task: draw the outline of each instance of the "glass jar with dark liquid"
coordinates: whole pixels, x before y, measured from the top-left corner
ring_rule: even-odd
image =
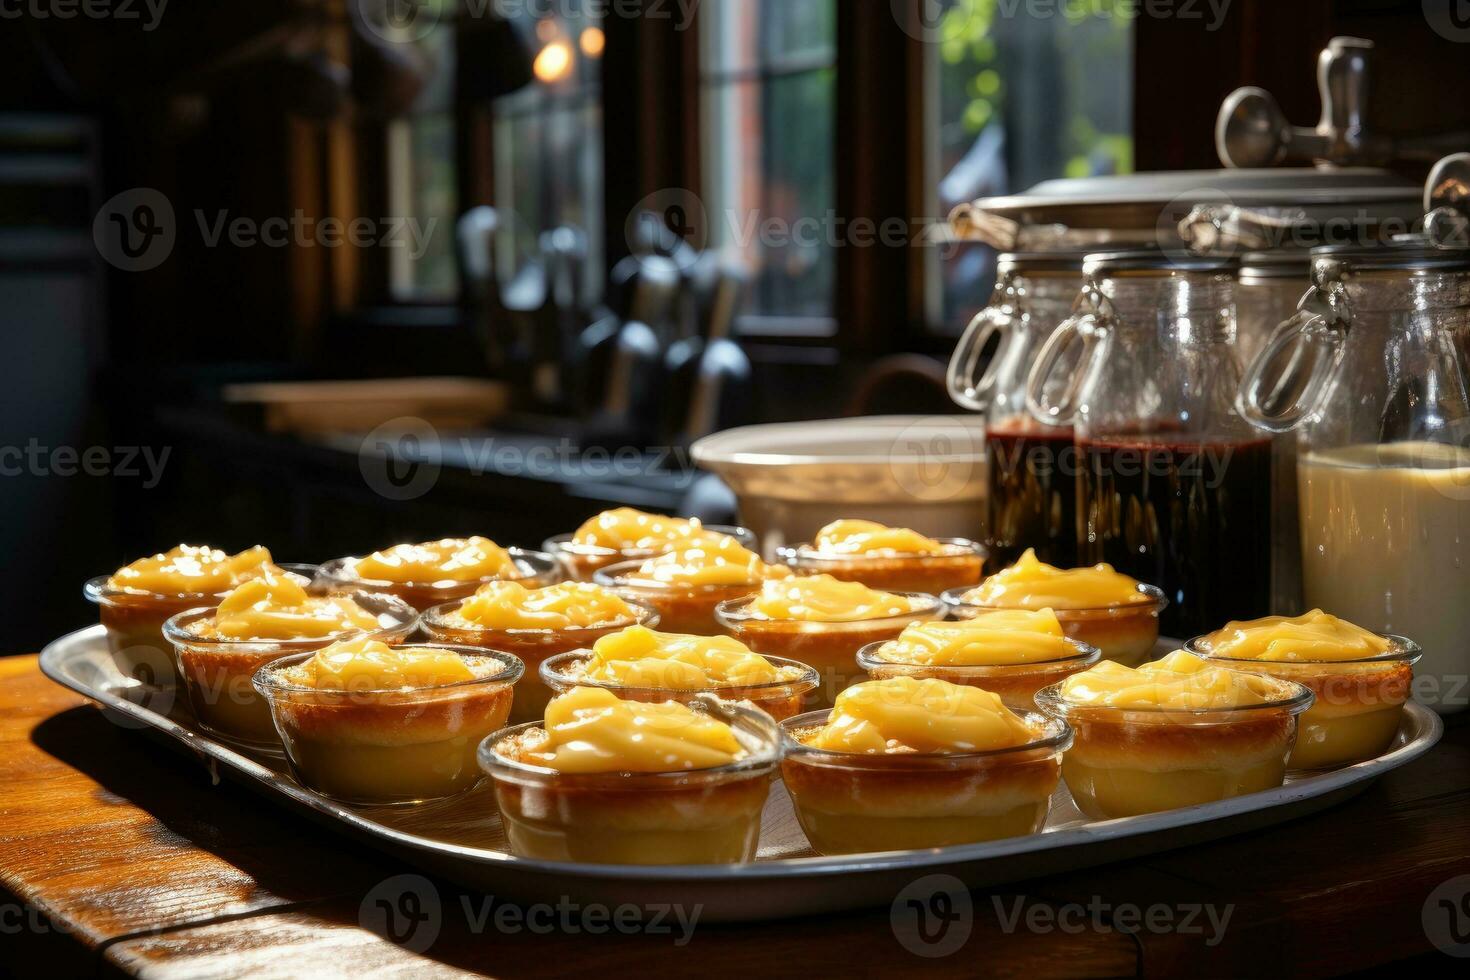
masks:
[[[988,306],[970,322],[950,361],[948,376],[950,394],[959,405],[985,413],[988,475],[988,545],[994,570],[1011,564],[1029,547],[1043,560],[1066,568],[1076,563],[1075,478],[1067,463],[1074,441],[1070,427],[1039,424],[1025,409],[1025,384],[1035,354],[1058,324],[1067,318],[1081,282],[1082,253],[1005,253],[998,258],[996,287]],[[988,342],[998,334],[998,344],[983,373],[976,377]]]
[[[1085,283],[1076,315],[1059,326],[1039,353],[1027,383],[1028,407],[1037,418],[1072,425],[1074,435],[1078,564],[1106,562],[1141,581],[1160,587],[1171,601],[1160,622],[1165,634],[1182,638],[1217,628],[1226,622],[1269,613],[1272,442],[1241,419],[1233,406],[1241,371],[1235,346],[1234,261],[1141,250],[1090,255],[1084,264]]]

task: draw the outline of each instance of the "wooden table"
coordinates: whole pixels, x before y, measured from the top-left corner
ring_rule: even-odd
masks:
[[[80,697],[43,679],[32,656],[0,660],[0,974],[123,972],[173,977],[401,972],[419,977],[478,972],[522,976],[679,972],[758,977],[835,969],[862,974],[906,970],[948,975],[1089,976],[1343,972],[1421,956],[1424,966],[1456,966],[1427,937],[1422,912],[1433,889],[1470,868],[1470,725],[1452,725],[1437,749],[1333,810],[1261,833],[973,896],[973,926],[957,953],[921,959],[899,942],[888,909],[751,926],[698,925],[683,946],[679,933],[576,935],[527,929],[476,929],[486,900],[440,880],[432,884],[442,908],[440,933],[424,953],[412,952],[358,924],[365,900],[382,881],[412,870],[290,815],[232,784],[213,785],[205,768],[107,720]],[[1199,915],[1188,930],[1162,928],[1207,905],[1231,918],[1220,936]],[[1152,910],[1158,929],[1123,931],[1130,918]]]

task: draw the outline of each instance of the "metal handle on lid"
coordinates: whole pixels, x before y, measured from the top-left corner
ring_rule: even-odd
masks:
[[[1289,432],[1321,409],[1344,352],[1349,324],[1340,290],[1331,286],[1314,286],[1304,295],[1295,314],[1279,326],[1248,368],[1237,399],[1237,410],[1252,426],[1277,433]],[[1318,349],[1306,378],[1300,379],[1301,364],[1313,347]],[[1271,408],[1294,388],[1298,392],[1279,407]]]
[[[1116,322],[1110,305],[1094,285],[1088,285],[1078,300],[1078,306],[1088,305],[1092,309],[1074,315],[1059,325],[1040,350],[1027,379],[1026,402],[1028,410],[1035,419],[1049,425],[1060,426],[1071,424],[1076,415],[1083,394],[1098,374],[1110,348]],[[1053,404],[1049,399],[1052,377],[1063,354],[1075,338],[1080,338],[1083,345],[1082,353],[1067,380],[1059,400]]]

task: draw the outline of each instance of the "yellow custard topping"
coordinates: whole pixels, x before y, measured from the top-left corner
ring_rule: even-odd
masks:
[[[353,566],[356,575],[364,580],[398,583],[430,583],[442,581],[468,582],[483,578],[503,576],[517,569],[508,551],[485,537],[473,536],[465,539],[446,539],[418,544],[403,544],[379,551],[357,560]]]
[[[983,613],[970,620],[916,623],[909,626],[897,637],[878,648],[876,655],[881,659],[896,663],[932,666],[980,666],[1039,663],[1077,655],[1077,650],[1067,642],[1063,629],[1054,612],[1049,608],[1036,611],[1022,610],[1005,610]]]
[[[319,651],[308,660],[287,670],[284,675],[291,683],[323,690],[361,692],[432,687],[472,680],[477,676],[466,660],[457,654],[443,650],[411,647],[392,647],[379,641],[358,637],[337,642]]]
[[[1104,661],[1086,671],[1069,677],[1062,683],[1061,694],[1065,701],[1073,705],[1135,709],[1210,710],[1256,705],[1282,700],[1285,696],[1282,684],[1269,678],[1221,668],[1185,651],[1177,651],[1160,660],[1133,669],[1110,661]]]
[[[717,540],[701,543],[646,560],[630,578],[634,581],[642,580],[669,586],[703,586],[736,585],[758,582],[768,577],[783,577],[790,572],[783,567],[767,565],[759,556],[745,548],[732,538],[722,536]]]
[[[272,563],[272,556],[266,547],[256,546],[234,555],[209,547],[180,545],[167,552],[140,559],[116,571],[108,580],[108,588],[163,595],[211,594],[222,593],[251,578],[270,572],[279,572]]]
[[[874,590],[859,582],[843,581],[826,574],[765,581],[761,591],[750,603],[749,610],[756,615],[773,620],[835,623],[887,618],[912,612],[917,604],[911,597]]]
[[[866,520],[845,519],[829,523],[818,532],[812,545],[819,553],[857,556],[932,555],[943,553],[947,548],[944,544],[908,528],[897,528]]]
[[[578,686],[548,702],[542,739],[527,738],[521,761],[566,773],[659,772],[707,769],[732,764],[746,755],[730,726],[673,701],[655,704],[622,701],[609,691]]]
[[[1249,621],[1233,621],[1206,638],[1206,646],[1212,655],[1226,658],[1284,662],[1334,662],[1373,658],[1387,653],[1393,645],[1386,638],[1318,609],[1296,617],[1271,616]]]
[[[633,626],[599,639],[594,645],[583,674],[586,679],[614,683],[625,687],[688,691],[698,691],[721,687],[741,687],[768,684],[793,679],[795,668],[779,668],[736,639],[726,636],[703,636],[657,632],[641,626]]]
[[[1064,610],[1094,608],[1151,601],[1150,597],[1138,591],[1138,581],[1118,572],[1105,562],[1086,568],[1061,569],[1040,561],[1032,549],[1027,549],[1015,564],[985,579],[980,585],[963,596],[965,602],[982,605],[1034,609],[1050,608]]]
[[[541,588],[529,589],[515,581],[498,581],[484,584],[453,613],[446,617],[451,623],[475,628],[509,630],[563,630],[571,628],[586,628],[637,620],[638,610],[611,590],[589,583],[567,582]]]
[[[682,519],[647,513],[629,507],[621,507],[600,513],[582,524],[571,537],[574,544],[620,551],[639,550],[643,551],[677,545],[681,546],[726,537],[716,532],[705,530],[698,519]]]
[[[839,695],[825,725],[802,740],[808,746],[821,750],[873,754],[896,753],[951,753],[986,751],[1019,746],[1036,740],[1039,733],[1022,718],[1006,708],[997,694],[974,687],[952,684],[942,680],[898,677],[854,685]]]
[[[312,597],[292,575],[268,572],[237,587],[224,598],[212,619],[201,622],[195,633],[204,637],[243,640],[280,640],[318,638],[351,630],[372,631],[380,625],[377,618],[348,597]]]

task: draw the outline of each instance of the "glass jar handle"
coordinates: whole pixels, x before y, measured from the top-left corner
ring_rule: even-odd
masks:
[[[1048,425],[1061,426],[1072,424],[1082,392],[1100,368],[1108,350],[1112,334],[1112,319],[1106,312],[1096,310],[1075,315],[1062,322],[1043,345],[1028,376],[1026,391],[1027,409],[1035,419]],[[1084,346],[1078,361],[1066,383],[1059,401],[1050,404],[1047,393],[1052,376],[1063,353],[1075,336],[1080,337]]]
[[[993,397],[998,371],[1003,359],[1005,345],[1014,337],[1015,316],[1004,307],[990,306],[977,314],[968,325],[950,360],[946,377],[949,394],[956,403],[968,409],[979,412],[987,411]],[[993,335],[999,332],[1001,336],[1000,343],[980,378],[975,381],[975,373],[984,350]]]
[[[1343,354],[1349,323],[1336,302],[1325,297],[1320,287],[1313,287],[1303,298],[1295,314],[1279,325],[1246,371],[1237,400],[1237,410],[1253,426],[1269,432],[1282,433],[1290,431],[1321,409]],[[1320,349],[1304,381],[1299,378],[1301,364],[1308,350],[1314,346]],[[1297,389],[1297,395],[1274,411],[1267,406],[1278,401],[1282,392]]]

